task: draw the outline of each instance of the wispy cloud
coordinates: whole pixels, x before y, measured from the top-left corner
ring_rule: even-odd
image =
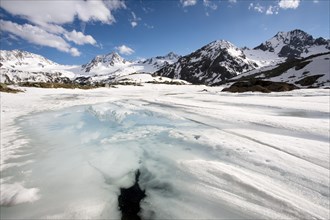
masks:
[[[137,26],[139,21],[143,20],[142,19],[136,16],[137,15],[133,12],[131,12],[132,18],[130,21],[131,23],[131,25],[133,28]]]
[[[152,25],[150,25],[146,23],[144,23],[144,26],[149,29],[153,29],[155,27]]]
[[[212,1],[210,0],[203,0],[203,4],[204,6],[213,10],[216,10],[218,6]]]
[[[254,4],[256,3],[250,3],[248,9],[250,10],[254,10],[260,13],[263,13],[265,11],[265,7],[263,6],[262,6],[258,3]]]
[[[130,55],[134,53],[135,51],[131,48],[125,45],[122,45],[120,46],[114,48],[121,54],[124,55]]]

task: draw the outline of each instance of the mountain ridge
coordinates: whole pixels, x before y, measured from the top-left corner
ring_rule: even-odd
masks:
[[[13,83],[25,80],[32,81],[41,79],[45,81],[54,80],[61,81],[60,77],[74,81],[76,78],[83,79],[84,83],[105,82],[103,81],[111,82],[117,78],[136,73],[145,73],[177,79],[185,80],[195,84],[205,84],[209,85],[222,83],[241,74],[245,73],[262,71],[265,68],[271,68],[284,62],[289,59],[298,59],[312,55],[330,51],[330,41],[323,38],[315,38],[302,30],[297,29],[287,32],[279,32],[271,38],[254,48],[239,48],[227,40],[215,40],[208,44],[185,56],[180,56],[172,52],[162,56],[158,56],[141,60],[130,61],[126,60],[116,52],[111,52],[107,54],[95,56],[92,60],[85,64],[80,66],[61,65],[47,59],[39,55],[24,51],[17,50],[7,51],[1,50],[0,56],[1,82]],[[38,77],[34,76],[38,73]]]
[[[287,32],[278,32],[275,36],[256,47],[252,49],[246,48],[238,48],[228,41],[222,40],[214,41],[192,53],[182,57],[178,62],[157,71],[154,75],[165,76],[172,78],[181,79],[194,83],[208,84],[208,85],[220,83],[243,73],[247,72],[271,65],[276,65],[290,59],[305,57],[315,54],[327,52],[330,50],[330,41],[322,38],[314,39],[312,36],[301,30],[297,29]],[[197,59],[198,64],[195,63]]]

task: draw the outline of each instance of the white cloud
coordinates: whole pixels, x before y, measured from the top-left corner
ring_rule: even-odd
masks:
[[[183,7],[192,6],[196,5],[197,4],[197,0],[180,0],[180,4],[181,3]]]
[[[269,6],[269,7],[266,12],[267,15],[272,15],[273,13],[272,6]]]
[[[228,0],[230,4],[231,3],[237,3],[237,0]]]
[[[127,46],[126,45],[122,45],[114,48],[117,50],[118,50],[119,53],[123,55],[130,55],[134,53],[135,51]]]
[[[39,27],[28,24],[21,25],[10,21],[6,21],[1,19],[0,22],[1,30],[4,31],[8,32],[25,40],[29,42],[37,45],[46,46],[58,49],[58,50],[69,53],[73,56],[79,56],[80,52],[75,48],[71,47],[64,39],[57,35],[47,32]]]
[[[269,15],[278,14],[278,12],[279,8],[276,6],[274,6],[270,5],[266,11],[266,14]]]
[[[112,11],[122,8],[127,8],[123,0],[113,0],[105,1],[99,0],[95,1],[75,0],[65,0],[59,1],[53,0],[49,1],[31,0],[19,0],[11,1],[7,1],[1,1],[0,7],[15,16],[18,16],[28,21],[27,23],[22,25],[2,20],[2,23],[6,24],[6,29],[2,28],[2,31],[6,31],[18,36],[34,44],[53,47],[61,51],[70,53],[74,56],[80,55],[78,49],[71,47],[68,42],[72,42],[78,45],[90,44],[97,45],[95,40],[92,36],[84,34],[75,30],[69,31],[63,25],[72,23],[76,20],[80,20],[84,24],[88,22],[100,22],[106,24],[112,24],[115,20]],[[28,37],[25,31],[33,29],[35,31],[30,33]],[[41,40],[39,43],[35,38]],[[46,36],[50,37],[48,40]]]
[[[319,0],[313,0],[313,3],[319,3]]]
[[[74,56],[80,56],[81,54],[78,50],[77,48],[71,48],[70,51],[71,55]]]
[[[67,40],[70,41],[71,41],[78,45],[90,44],[95,45],[96,43],[95,39],[92,36],[88,35],[87,36],[82,33],[83,32],[78,32],[75,30],[73,30],[73,31],[65,33],[64,35]]]
[[[135,21],[133,21],[132,20],[131,25],[133,28],[137,26],[139,24]]]
[[[13,1],[1,1],[1,7],[12,14],[20,16],[28,20],[33,23],[38,24],[43,24],[47,23],[60,24],[70,23],[74,21],[75,17],[82,21],[98,21],[109,24],[115,21],[111,11],[114,10],[125,7],[125,4],[121,1],[86,1],[82,0],[68,1],[50,1],[28,0],[30,1],[22,0],[17,0]]]
[[[299,6],[300,2],[300,0],[280,0],[278,4],[280,8],[287,9],[295,9]]]
[[[203,4],[204,6],[213,10],[216,10],[217,9],[217,5],[210,0],[203,0]]]

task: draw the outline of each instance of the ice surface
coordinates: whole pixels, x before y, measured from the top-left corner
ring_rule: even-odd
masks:
[[[141,171],[139,186],[147,191],[141,205],[141,217],[148,219],[329,219],[329,208],[329,93],[325,90],[304,90],[273,94],[261,94],[257,93],[237,94],[218,93],[222,88],[198,86],[180,86],[146,85],[142,87],[120,87],[116,89],[101,89],[86,91],[29,89],[25,94],[2,94],[1,104],[6,118],[1,126],[6,125],[6,131],[2,134],[8,140],[16,136],[16,142],[2,142],[1,151],[7,158],[2,158],[1,195],[1,218],[32,219],[42,218],[69,219],[119,219],[118,198],[121,188],[133,185],[136,169]],[[23,111],[38,112],[17,118]],[[11,125],[8,118],[16,118]]]

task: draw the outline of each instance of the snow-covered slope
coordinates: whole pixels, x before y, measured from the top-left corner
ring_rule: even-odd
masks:
[[[278,64],[284,62],[286,58],[284,57],[280,57],[276,54],[274,52],[264,51],[256,49],[244,48],[243,51],[247,58],[254,62],[258,65],[258,68],[256,69],[264,67]]]
[[[282,74],[278,76],[268,78],[272,81],[279,81],[293,83],[301,87],[330,87],[330,54],[326,54],[328,55],[323,55],[308,59],[300,63],[301,66],[298,65],[289,69]]]
[[[243,51],[227,41],[221,40],[213,42],[190,54],[182,57],[176,63],[167,66],[156,72],[156,75],[167,76],[173,78],[186,80],[193,83],[203,83],[208,84],[212,82],[217,82],[228,79],[240,73],[255,69],[258,65],[246,57]]]
[[[126,83],[138,83],[136,84],[143,83],[151,83],[158,84],[160,83],[177,85],[181,85],[190,84],[186,82],[187,81],[177,79],[173,79],[165,77],[161,77],[159,76],[155,77],[150,74],[146,73],[135,73],[137,74],[132,74],[119,77],[116,78],[114,82],[115,83],[123,84]]]
[[[19,50],[15,50],[9,51],[1,50],[0,53],[0,59],[1,67],[10,69],[27,70],[35,71],[39,71],[42,69],[52,69],[60,65],[56,63],[47,59],[46,58],[39,55],[24,51]]]
[[[264,79],[279,82],[286,82],[294,84],[301,88],[318,87],[330,87],[330,53],[326,53],[328,54],[313,55],[309,57],[296,60],[292,60],[279,64],[280,65],[269,66],[248,72],[242,74],[235,77],[230,80],[235,81],[254,78]]]

